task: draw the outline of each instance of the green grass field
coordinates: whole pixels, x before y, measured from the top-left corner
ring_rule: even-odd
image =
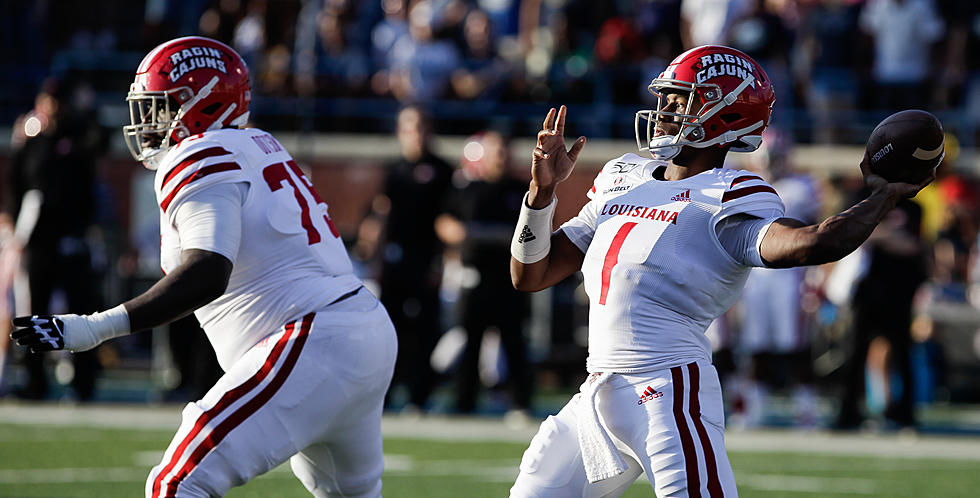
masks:
[[[173,432],[166,429],[122,429],[24,424],[0,423],[0,497],[141,497],[147,470],[158,461]],[[917,458],[913,447],[884,456],[837,455],[788,447],[783,451],[729,451],[742,497],[976,497],[980,488],[980,458]],[[512,437],[496,442],[453,440],[445,437],[430,439],[387,437],[385,449],[387,469],[384,478],[385,497],[506,497],[526,443]],[[284,465],[242,487],[234,489],[228,497],[300,497],[309,496]],[[624,496],[653,496],[649,486],[644,479],[633,486]],[[858,450],[863,441],[856,435]],[[740,436],[752,441],[752,434]],[[818,433],[809,437],[826,438]]]

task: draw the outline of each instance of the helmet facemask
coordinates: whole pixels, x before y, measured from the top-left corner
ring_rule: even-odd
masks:
[[[125,141],[133,157],[151,169],[155,169],[155,164],[160,158],[159,154],[189,135],[188,129],[180,120],[185,111],[180,103],[191,100],[192,91],[185,86],[171,90],[156,92],[131,89],[126,100],[129,105],[131,125],[123,127]]]

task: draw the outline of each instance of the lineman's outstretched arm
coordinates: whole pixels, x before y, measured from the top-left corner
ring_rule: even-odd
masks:
[[[18,317],[13,322],[17,328],[10,335],[18,344],[40,351],[63,349],[74,351],[86,351],[111,338],[157,326],[183,317],[225,293],[234,264],[225,254],[236,255],[241,236],[241,207],[246,190],[242,184],[220,184],[208,188],[183,202],[175,212],[175,226],[180,227],[181,239],[188,247],[181,252],[181,262],[146,292],[112,309],[89,315],[76,315],[72,314]]]
[[[190,249],[182,252],[183,262],[148,290],[135,298],[107,311],[82,316],[73,314],[29,316],[15,318],[13,322],[15,329],[9,336],[20,345],[30,347],[32,351],[68,350],[75,352],[88,350],[109,339],[164,324],[185,316],[223,294],[227,286],[233,265],[225,256],[204,250]]]
[[[760,246],[760,253],[767,266],[778,268],[820,264],[839,260],[856,249],[868,238],[885,215],[903,198],[914,197],[918,192],[935,178],[934,173],[919,184],[890,183],[879,176],[871,174],[867,167],[867,154],[861,166],[867,185],[873,189],[871,195],[850,208],[815,225],[805,225],[799,221],[787,218],[778,219],[771,225]]]
[[[146,330],[181,318],[222,295],[226,290],[233,266],[232,262],[221,254],[199,249],[183,250],[181,254],[182,263],[142,294],[123,304],[129,315],[130,327],[132,331]]]

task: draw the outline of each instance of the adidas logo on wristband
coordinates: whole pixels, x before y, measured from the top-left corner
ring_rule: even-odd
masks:
[[[530,229],[528,225],[525,225],[522,230],[518,240],[519,243],[523,243],[532,241],[536,239],[536,237]]]

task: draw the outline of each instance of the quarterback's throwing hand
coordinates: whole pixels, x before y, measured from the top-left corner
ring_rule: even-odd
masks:
[[[35,353],[44,351],[61,350],[65,348],[64,329],[64,322],[55,315],[35,315],[31,316],[16,317],[13,321],[15,328],[9,335],[18,345],[29,347]]]

